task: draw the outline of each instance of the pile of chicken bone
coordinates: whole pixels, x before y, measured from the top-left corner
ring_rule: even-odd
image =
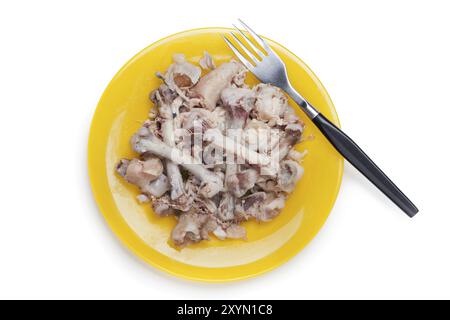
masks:
[[[289,105],[286,97],[280,89],[268,84],[259,84],[251,88],[245,82],[247,71],[240,63],[231,60],[216,67],[212,57],[206,52],[199,62],[200,67],[187,61],[181,53],[174,56],[174,62],[164,74],[156,73],[163,83],[149,95],[155,107],[150,110],[149,117],[131,139],[131,147],[139,156],[133,159],[121,159],[115,169],[126,181],[139,187],[140,193],[136,199],[141,203],[151,203],[154,213],[160,216],[174,215],[178,221],[170,236],[174,244],[181,247],[208,239],[212,233],[217,239],[246,239],[246,229],[240,224],[250,219],[269,221],[278,215],[284,206],[288,195],[292,192],[303,173],[301,162],[306,153],[294,150],[295,145],[301,141],[304,125]]]

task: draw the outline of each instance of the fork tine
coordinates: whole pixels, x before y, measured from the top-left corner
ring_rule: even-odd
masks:
[[[227,37],[223,36],[224,39],[227,44],[234,53],[245,66],[251,71],[255,68],[254,67],[240,52],[228,39]]]
[[[233,32],[230,32],[230,33],[235,40],[240,46],[240,49],[244,51],[247,55],[247,56],[251,58],[256,65],[259,61],[246,47]]]
[[[237,19],[257,43],[267,51],[267,52],[272,51],[268,44],[246,24],[240,19]]]
[[[259,50],[247,36],[246,34],[235,25],[233,23],[234,28],[240,33],[245,40],[248,45],[256,52],[259,57],[263,57],[266,55]]]

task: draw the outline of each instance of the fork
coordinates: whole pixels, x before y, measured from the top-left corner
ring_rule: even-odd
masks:
[[[419,212],[417,208],[408,198],[383,172],[363,151],[357,144],[316,109],[298,92],[293,88],[288,78],[286,67],[284,63],[281,59],[270,47],[267,42],[253,31],[249,26],[239,19],[242,26],[249,35],[234,25],[236,30],[247,45],[245,45],[233,31],[229,32],[237,45],[236,47],[225,35],[224,39],[233,52],[238,58],[261,82],[271,84],[280,88],[288,94],[313,122],[341,155],[346,159],[360,172],[410,217],[414,217]],[[265,52],[259,49],[253,42],[259,45]],[[251,60],[249,60],[240,52],[242,51]]]

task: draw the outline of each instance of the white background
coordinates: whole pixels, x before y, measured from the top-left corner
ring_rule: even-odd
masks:
[[[449,147],[450,23],[448,1],[184,1],[148,1],[2,1],[0,5],[0,128],[1,149],[0,169],[0,298],[112,298],[175,299],[346,298],[450,298],[450,272]],[[421,209],[417,218],[409,219],[347,164],[339,198],[326,225],[306,250],[277,270],[255,279],[224,285],[212,285],[188,282],[168,276],[147,266],[122,247],[107,227],[92,198],[87,175],[87,141],[90,122],[101,93],[119,68],[138,51],[162,37],[186,29],[208,26],[229,26],[239,16],[261,33],[283,44],[302,58],[320,78],[334,101],[345,131],[359,143]]]

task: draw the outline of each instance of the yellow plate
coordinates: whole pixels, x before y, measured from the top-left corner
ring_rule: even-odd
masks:
[[[109,225],[120,240],[133,252],[154,267],[181,278],[211,282],[222,282],[249,278],[271,270],[285,262],[305,247],[318,232],[329,215],[338,193],[343,171],[343,159],[330,145],[304,114],[298,111],[299,116],[307,123],[305,136],[313,135],[315,139],[299,144],[298,150],[309,150],[304,162],[305,175],[289,198],[285,207],[277,218],[267,223],[248,222],[244,224],[248,231],[248,241],[234,240],[221,241],[214,239],[179,250],[169,245],[168,239],[175,222],[173,217],[160,218],[154,215],[149,205],[139,205],[136,200],[137,188],[126,183],[115,174],[114,166],[120,158],[133,156],[128,140],[145,119],[152,104],[148,98],[150,92],[161,84],[155,76],[155,71],[165,71],[170,64],[174,53],[183,53],[191,62],[198,62],[206,49],[218,64],[231,59],[233,54],[226,46],[221,35],[230,30],[223,28],[207,28],[182,32],[168,37],[152,44],[134,57],[120,70],[107,87],[98,105],[91,127],[88,150],[88,167],[93,192],[98,205]],[[269,40],[270,44],[286,63],[292,83],[304,96],[335,124],[339,125],[337,114],[325,89],[310,69],[297,57],[279,44]],[[250,74],[248,83],[256,83],[255,78]]]

